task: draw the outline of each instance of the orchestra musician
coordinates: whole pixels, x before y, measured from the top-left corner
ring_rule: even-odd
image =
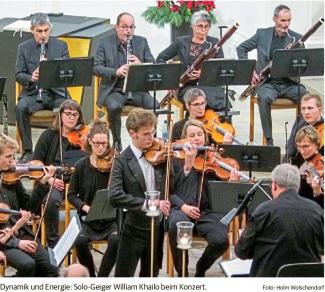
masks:
[[[173,43],[159,54],[156,60],[159,63],[165,63],[173,58],[177,56],[182,64],[184,72],[204,51],[209,49],[215,45],[219,40],[216,38],[208,36],[211,26],[211,18],[208,12],[204,11],[198,11],[192,14],[191,22],[193,34],[188,36],[177,37]],[[225,108],[224,102],[225,98],[225,93],[221,87],[207,86],[200,86],[199,88],[203,90],[207,98],[207,104],[209,108],[220,111]],[[191,82],[181,89],[178,95],[178,99],[184,102],[183,97],[188,88],[197,87],[197,83],[201,73],[201,70],[194,70],[190,75]],[[217,53],[216,52],[215,58],[222,58],[224,57],[222,49],[221,47]]]
[[[272,182],[271,191],[272,189],[273,200],[262,203],[255,210],[250,218],[247,226],[241,235],[235,247],[236,255],[241,259],[253,259],[252,265],[250,271],[250,277],[275,277],[277,272],[280,267],[286,264],[298,263],[321,262],[321,257],[324,253],[324,219],[323,210],[314,202],[298,195],[298,191],[300,184],[300,174],[296,166],[288,164],[280,164],[272,172],[271,176]]]
[[[214,263],[228,248],[227,227],[219,221],[225,214],[212,212],[208,202],[207,191],[207,184],[209,179],[217,180],[215,174],[210,174],[206,173],[203,182],[202,189],[201,200],[197,199],[201,188],[202,171],[195,169],[195,160],[198,154],[196,147],[207,145],[207,137],[205,129],[201,122],[193,119],[186,122],[183,129],[182,137],[186,139],[188,144],[188,148],[184,148],[185,154],[185,160],[174,159],[173,168],[173,191],[170,197],[171,205],[171,211],[168,220],[168,228],[169,242],[171,247],[174,264],[179,276],[182,276],[182,254],[181,250],[177,248],[177,230],[176,223],[182,221],[191,222],[195,223],[195,229],[198,235],[204,237],[207,241],[208,245],[196,265],[195,277],[204,277],[206,272]],[[240,177],[234,169],[230,174],[229,181],[238,181]],[[185,275],[188,275],[187,265],[188,261],[188,256],[187,254]]]
[[[115,276],[120,277],[133,277],[139,260],[141,258],[141,266],[140,277],[146,277],[150,276],[150,262],[151,258],[150,249],[150,239],[151,221],[144,211],[145,203],[145,197],[144,192],[158,190],[162,197],[164,185],[163,183],[164,167],[163,165],[154,166],[147,161],[143,155],[143,151],[151,147],[153,143],[157,121],[155,114],[151,111],[140,108],[135,108],[129,114],[126,121],[126,126],[131,140],[130,144],[115,160],[113,169],[111,173],[110,196],[110,201],[113,207],[122,208],[127,210],[123,224],[121,234],[115,270]],[[161,215],[154,218],[155,230],[154,249],[155,253],[154,260],[153,275],[157,277],[163,254],[159,254],[162,248],[163,232],[162,228],[163,218]],[[161,198],[160,203],[160,209],[165,216],[169,215],[170,202]]]
[[[91,277],[95,277],[95,268],[93,258],[89,248],[89,242],[93,240],[107,240],[108,244],[101,263],[98,274],[99,277],[108,276],[115,263],[117,252],[118,243],[117,228],[115,218],[99,220],[87,222],[83,220],[83,216],[87,215],[97,190],[103,189],[107,189],[111,167],[113,157],[108,157],[110,149],[109,144],[109,131],[107,123],[99,120],[95,120],[89,130],[85,147],[89,155],[79,160],[75,165],[75,170],[72,175],[70,181],[68,195],[69,202],[76,208],[80,218],[82,229],[75,242],[78,260],[83,266],[87,267]]]
[[[280,5],[275,8],[273,19],[275,25],[272,27],[257,29],[256,33],[250,38],[242,43],[237,48],[237,54],[239,59],[248,59],[248,52],[257,49],[257,59],[256,68],[252,80],[252,86],[257,84],[256,93],[258,98],[258,102],[261,122],[264,136],[265,136],[267,145],[273,146],[272,130],[271,105],[273,101],[280,97],[286,97],[298,103],[301,96],[306,95],[306,90],[304,86],[300,84],[300,96],[297,95],[298,90],[298,86],[297,82],[289,78],[268,78],[262,84],[258,84],[260,80],[259,72],[268,65],[273,58],[274,51],[278,49],[283,49],[288,45],[293,43],[299,39],[301,35],[289,29],[291,22],[291,13],[290,8],[284,5]]]
[[[313,126],[308,125],[302,128],[298,131],[295,138],[296,146],[298,150],[304,161],[304,163],[300,167],[303,177],[301,181],[301,185],[299,190],[299,194],[304,197],[308,198],[316,202],[324,209],[324,190],[321,191],[320,182],[324,177],[324,159],[323,155],[319,153],[320,143],[320,137],[318,133]],[[316,170],[317,174],[313,175],[314,170]],[[314,167],[311,170],[310,167]]]
[[[103,78],[102,79],[99,90],[99,96],[96,104],[101,108],[104,106],[108,111],[109,123],[113,138],[113,143],[114,149],[122,150],[121,135],[121,114],[123,106],[127,103],[132,105],[150,109],[154,108],[154,98],[147,92],[133,92],[130,94],[123,92],[123,87],[129,64],[152,63],[155,61],[152,55],[146,38],[134,34],[135,29],[134,18],[130,13],[124,12],[118,15],[114,33],[101,40],[97,49],[94,68],[94,74]],[[156,106],[158,109],[159,105],[157,102]]]
[[[17,82],[24,87],[18,99],[16,110],[16,118],[18,130],[22,142],[23,154],[19,161],[24,164],[32,158],[33,147],[32,142],[31,133],[30,116],[36,112],[42,110],[52,110],[59,107],[65,99],[65,92],[63,88],[55,88],[44,90],[38,87],[39,75],[39,69],[40,61],[50,58],[69,58],[68,48],[66,43],[51,36],[50,36],[52,25],[48,16],[43,13],[35,13],[31,19],[31,31],[34,37],[18,45],[18,49],[15,74]]]
[[[204,117],[207,103],[206,96],[203,90],[195,87],[194,87],[187,90],[183,97],[186,108],[189,114],[188,118],[186,118],[175,123],[172,130],[172,141],[180,140],[182,136],[183,127],[188,120],[193,119],[202,118]],[[233,136],[230,132],[226,131],[223,143],[227,144],[231,144]],[[209,138],[211,143],[212,141],[211,136]]]
[[[34,234],[28,225],[24,224],[18,231],[3,243],[3,252],[9,265],[18,270],[15,276],[22,277],[55,277],[59,274],[56,266],[51,265],[48,253],[38,240],[34,241]],[[0,194],[0,202],[6,203],[11,209],[19,211],[22,209],[27,211],[34,213],[37,211],[46,193],[48,180],[54,175],[55,167],[47,165],[44,169],[44,175],[36,185],[31,195],[25,190],[20,180],[15,183],[8,185],[1,183]],[[0,133],[0,172],[8,171],[11,167],[15,165],[14,153],[18,148],[17,142],[10,137]],[[18,221],[16,216],[11,215],[6,225],[8,228],[12,228]]]
[[[300,107],[301,111],[301,115],[298,116],[292,128],[289,140],[288,141],[288,148],[287,150],[289,159],[291,160],[291,164],[297,165],[299,167],[304,161],[296,146],[295,139],[297,132],[303,127],[308,125],[312,125],[317,129],[323,130],[318,132],[322,138],[324,135],[323,126],[324,128],[324,120],[322,116],[322,101],[319,95],[309,93],[305,95],[301,99],[301,105]],[[320,145],[319,152],[324,156],[324,145]]]
[[[83,146],[86,139],[85,127],[81,107],[76,101],[70,99],[63,102],[60,107],[59,112],[51,127],[45,130],[41,135],[37,142],[33,156],[33,159],[42,161],[44,165],[67,166],[73,166],[76,161],[86,155],[85,151],[80,150]],[[70,179],[69,175],[49,179],[49,184],[53,187],[47,204],[47,208],[44,215],[45,220],[47,245],[53,248],[59,240],[59,234],[58,230],[59,222],[59,209],[64,197],[65,183],[68,183]],[[76,141],[72,140],[77,136]],[[73,139],[70,139],[71,135]]]

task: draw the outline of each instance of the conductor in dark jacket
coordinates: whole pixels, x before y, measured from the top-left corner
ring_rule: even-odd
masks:
[[[204,51],[208,50],[214,46],[219,40],[216,38],[208,36],[209,31],[211,27],[211,18],[208,12],[204,11],[199,11],[192,14],[191,25],[192,23],[193,34],[188,36],[177,37],[173,43],[159,54],[157,58],[157,63],[165,63],[173,58],[177,56],[183,66],[184,73]],[[220,110],[224,108],[225,95],[223,90],[221,87],[211,86],[199,86],[204,92],[207,97],[208,107],[213,109]],[[178,97],[183,103],[183,97],[186,91],[189,89],[197,86],[198,79],[200,78],[201,70],[194,70],[190,75],[190,82],[180,90]],[[222,49],[218,49],[220,50],[215,54],[214,58],[223,58],[224,56]]]
[[[142,154],[144,150],[152,146],[154,140],[155,128],[157,121],[156,117],[153,112],[138,108],[130,112],[126,121],[126,127],[131,138],[131,143],[115,160],[111,174],[110,195],[110,202],[114,207],[127,209],[122,229],[115,270],[115,276],[120,277],[133,277],[139,260],[141,258],[141,269],[140,276],[145,277],[150,276],[150,266],[151,218],[147,216],[144,210],[145,202],[145,191],[151,191],[158,190],[163,198],[163,181],[164,167],[160,166],[153,167],[145,158]],[[162,249],[163,232],[162,228],[162,215],[155,218],[154,262],[153,275],[157,277],[161,261],[162,255],[160,254]],[[165,216],[169,215],[170,201],[161,199],[160,202],[160,209]]]
[[[272,61],[273,57],[274,51],[278,49],[283,49],[290,44],[292,44],[300,39],[301,35],[289,29],[291,21],[291,13],[290,8],[284,5],[280,5],[275,8],[273,20],[276,26],[266,28],[258,29],[252,37],[240,44],[237,48],[237,54],[239,59],[248,59],[248,52],[257,49],[257,61],[255,70],[252,81],[252,85],[258,84],[260,80],[258,73]],[[301,96],[305,95],[307,91],[301,84],[300,87],[300,96],[298,96],[298,85],[296,81],[283,76],[283,78],[267,78],[265,82],[257,86],[256,91],[258,102],[263,133],[266,139],[267,145],[273,146],[272,130],[271,107],[272,102],[281,97],[285,97],[298,103]]]
[[[68,49],[66,43],[62,41],[50,36],[51,29],[52,25],[48,16],[42,13],[35,13],[31,19],[31,30],[33,38],[22,43],[18,47],[15,73],[16,81],[24,87],[18,99],[18,103],[16,107],[16,117],[18,129],[22,141],[23,155],[20,160],[24,163],[31,159],[33,148],[31,136],[30,116],[36,112],[42,110],[51,110],[60,106],[65,99],[65,93],[63,88],[46,89],[41,90],[38,85],[39,77],[39,66],[41,60],[56,58],[69,58]]]
[[[134,35],[135,26],[133,16],[127,12],[123,12],[117,18],[117,22],[115,26],[115,30],[107,37],[102,39],[97,50],[95,59],[94,74],[98,76],[102,77],[97,104],[101,109],[104,105],[109,114],[109,122],[113,138],[114,146],[122,151],[121,136],[121,114],[123,106],[127,103],[131,105],[137,106],[149,109],[153,108],[154,103],[153,98],[148,92],[132,92],[131,95],[123,91],[123,87],[128,68],[128,64],[152,63],[155,61],[152,55],[149,47],[146,38],[140,36]],[[130,39],[129,58],[127,61],[127,40]],[[155,106],[159,107],[159,103]]]

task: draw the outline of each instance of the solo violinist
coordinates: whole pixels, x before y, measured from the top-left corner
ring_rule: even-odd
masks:
[[[75,170],[72,175],[69,186],[68,197],[69,202],[77,209],[80,219],[82,230],[75,242],[78,260],[84,266],[88,268],[90,276],[95,277],[95,270],[93,258],[89,248],[89,242],[92,240],[107,240],[108,244],[102,260],[98,274],[99,277],[108,276],[115,263],[118,244],[117,228],[115,218],[104,220],[87,222],[82,219],[83,216],[87,215],[97,190],[103,189],[107,189],[113,156],[108,157],[109,152],[112,152],[109,146],[109,131],[107,123],[99,120],[95,120],[88,133],[85,148],[89,155],[79,160],[75,165]],[[105,161],[100,164],[101,160]]]
[[[34,241],[34,234],[28,225],[24,224],[18,231],[16,235],[11,236],[4,244],[4,251],[8,264],[17,270],[16,276],[23,277],[56,277],[58,273],[57,267],[51,265],[48,253],[42,246],[39,241]],[[9,185],[1,184],[0,193],[0,202],[6,203],[11,209],[19,211],[22,209],[28,211],[33,212],[37,211],[46,193],[46,185],[49,179],[54,175],[55,169],[53,166],[44,167],[45,174],[35,186],[31,195],[27,192],[20,181]],[[0,172],[6,171],[15,165],[14,153],[18,148],[17,142],[10,137],[0,133]],[[6,226],[10,228],[14,226],[18,219],[14,216],[10,216]]]
[[[59,112],[51,127],[43,132],[38,140],[34,151],[33,158],[35,160],[39,160],[45,164],[43,165],[51,165],[60,166],[64,165],[73,166],[76,161],[86,155],[81,149],[86,139],[86,135],[82,132],[85,126],[84,123],[80,105],[75,101],[70,99],[63,102],[60,107]],[[67,175],[49,179],[49,184],[53,186],[44,215],[46,228],[46,235],[47,245],[53,248],[59,240],[58,225],[59,227],[59,207],[64,197],[65,183],[69,183],[70,176]],[[80,129],[80,136],[77,141],[68,140],[70,136],[76,134],[76,128]]]
[[[305,162],[300,166],[301,173],[303,177],[301,181],[301,185],[299,190],[299,194],[304,197],[308,198],[317,202],[320,206],[324,208],[324,194],[322,189],[321,191],[321,182],[324,178],[324,157],[319,153],[320,143],[320,137],[318,133],[313,126],[305,126],[298,131],[295,138],[296,145],[299,152]]]
[[[171,204],[171,210],[168,222],[168,227],[169,241],[171,245],[173,259],[175,264],[176,270],[180,276],[182,272],[182,251],[176,248],[177,244],[177,230],[176,223],[182,221],[194,222],[197,234],[206,238],[208,245],[203,254],[196,264],[196,277],[204,277],[206,272],[223,253],[227,250],[228,246],[227,227],[219,221],[225,215],[216,213],[210,211],[210,207],[207,198],[207,184],[209,179],[219,179],[214,175],[205,176],[202,181],[202,173],[195,169],[195,161],[200,153],[195,148],[199,146],[203,146],[207,144],[207,136],[203,124],[199,121],[193,119],[186,122],[183,129],[183,138],[187,139],[189,147],[184,149],[185,153],[185,161],[181,160],[175,159],[173,165],[174,180],[173,181],[173,192],[170,198]],[[231,171],[229,181],[239,181],[239,174],[235,171]],[[187,262],[185,275],[188,275]],[[201,181],[203,183],[201,188]]]
[[[301,115],[297,117],[297,118],[292,128],[290,137],[288,143],[288,148],[287,150],[289,159],[290,159],[292,164],[296,165],[299,167],[304,161],[301,155],[296,146],[295,139],[298,130],[304,127],[309,125],[314,126],[317,130],[321,138],[324,137],[324,120],[322,116],[322,101],[319,95],[313,94],[307,94],[302,97],[300,107],[301,111]],[[319,151],[324,156],[324,146],[322,141],[320,146]]]
[[[174,124],[172,132],[172,141],[180,140],[182,136],[182,133],[184,125],[189,119],[204,119],[206,111],[207,102],[206,95],[203,90],[195,87],[187,90],[183,97],[186,108],[189,114],[188,118],[179,121]],[[225,129],[225,134],[223,139],[223,143],[227,144],[231,144],[233,140],[233,137],[231,133]],[[213,142],[213,139],[209,135],[210,142]],[[231,126],[230,123],[226,125]]]
[[[135,108],[129,114],[126,121],[126,126],[131,140],[130,144],[115,160],[113,169],[111,173],[110,196],[110,202],[114,207],[127,209],[123,223],[119,246],[115,270],[115,276],[120,277],[133,277],[139,260],[141,260],[141,266],[140,277],[150,277],[150,263],[151,257],[150,253],[151,219],[146,214],[144,210],[145,204],[145,191],[150,191],[159,190],[162,198],[164,193],[164,165],[153,166],[144,157],[143,152],[152,146],[156,130],[157,118],[153,112],[139,108]],[[154,277],[158,276],[162,258],[163,226],[163,220],[162,216],[155,217],[154,273]],[[160,202],[160,209],[165,216],[169,215],[170,201],[161,199]]]

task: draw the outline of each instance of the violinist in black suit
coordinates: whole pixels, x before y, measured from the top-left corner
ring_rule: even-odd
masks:
[[[146,277],[150,276],[150,242],[151,218],[145,215],[145,191],[151,191],[156,190],[161,191],[161,198],[163,194],[163,181],[164,167],[160,166],[153,167],[143,156],[143,151],[152,146],[156,129],[157,119],[153,112],[139,108],[131,110],[126,121],[126,127],[131,138],[131,143],[115,160],[111,174],[110,195],[110,202],[114,207],[126,209],[125,219],[122,228],[115,270],[115,276],[120,277],[133,277],[139,260],[141,258],[141,269],[140,276]],[[161,250],[161,245],[163,237],[162,222],[162,215],[155,218],[155,237],[154,276],[158,275],[162,255],[158,255]],[[160,210],[166,217],[169,213],[170,205],[169,201],[164,200],[160,200]]]

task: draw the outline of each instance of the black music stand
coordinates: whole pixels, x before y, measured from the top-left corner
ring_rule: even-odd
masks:
[[[154,91],[154,106],[153,110],[156,115],[163,114],[170,114],[171,112],[167,110],[156,110],[156,90],[164,90],[177,89],[179,86],[179,80],[182,73],[182,64],[154,64],[144,63],[142,64],[132,64],[129,66],[128,73],[126,77],[125,87],[123,88],[123,92],[150,91]]]
[[[280,147],[276,146],[267,146],[245,145],[230,145],[224,144],[219,146],[225,150],[223,156],[232,158],[236,160],[239,164],[241,171],[249,171],[249,177],[252,178],[252,171],[261,172],[271,172],[277,165],[281,163],[281,151]]]
[[[86,58],[76,58],[66,59],[62,58],[56,59],[51,59],[45,60],[40,62],[39,77],[40,75],[38,87],[43,89],[58,88],[65,88],[65,99],[68,95],[67,87],[86,86],[92,86],[92,81],[94,57]]]
[[[275,51],[273,57],[271,73],[271,77],[277,78],[288,77],[298,77],[298,98],[300,98],[300,80],[301,76],[324,76],[324,48],[308,49],[303,48],[301,49],[283,49]]]
[[[0,101],[2,100],[4,92],[4,89],[6,81],[6,77],[0,77]]]
[[[204,62],[201,70],[201,74],[199,82],[199,86],[225,86],[225,111],[223,119],[227,121],[229,115],[238,115],[239,111],[228,113],[229,108],[228,101],[228,85],[246,85],[250,84],[256,64],[256,60],[229,60],[215,59],[211,59]]]
[[[250,183],[224,182],[216,181],[208,181],[208,198],[211,209],[214,212],[225,214],[226,220],[228,225],[235,216],[241,213],[246,210],[247,214],[252,214],[258,205],[264,202],[272,199],[272,196],[270,187],[268,184],[264,184],[257,186],[254,192],[248,197],[248,201],[242,206],[244,208],[239,208],[248,192],[254,185]]]

